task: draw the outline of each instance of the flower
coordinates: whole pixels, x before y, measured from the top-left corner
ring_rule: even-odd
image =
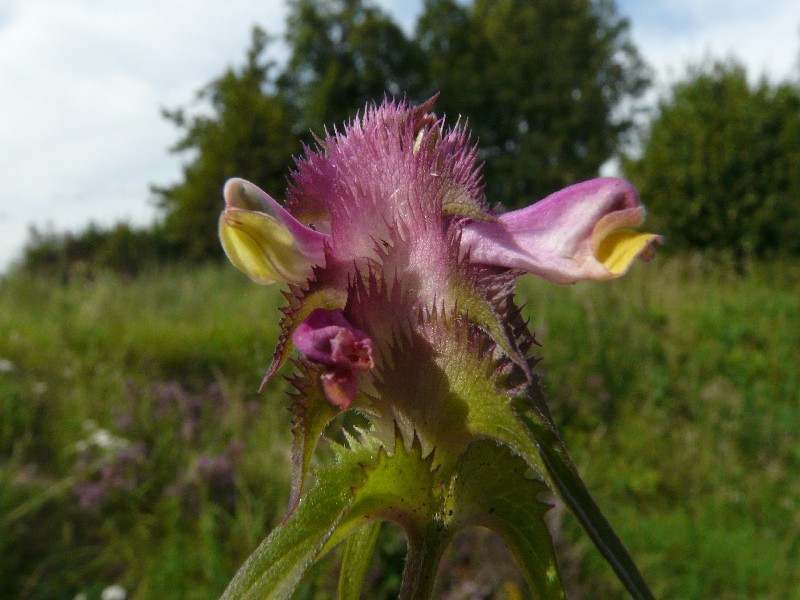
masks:
[[[114,584],[103,589],[101,593],[101,600],[125,600],[127,597],[127,591],[120,585]]]
[[[323,236],[297,222],[289,213],[267,194],[249,182],[239,179],[230,179],[223,190],[227,209],[222,213],[219,223],[219,233],[223,248],[233,264],[257,283],[270,284],[278,281],[289,282],[301,282],[307,277],[309,266],[322,261]]]
[[[410,546],[401,598],[428,598],[442,548],[462,528],[481,524],[498,532],[517,556],[537,597],[562,597],[551,537],[542,519],[549,507],[535,501],[548,487],[560,495],[636,598],[651,598],[645,582],[579,478],[553,422],[534,371],[538,359],[530,351],[539,344],[514,303],[514,284],[520,275],[527,272],[563,284],[585,279],[609,279],[623,275],[638,256],[648,257],[660,236],[635,231],[645,216],[633,186],[619,179],[603,178],[573,185],[521,210],[499,215],[486,205],[475,151],[462,124],[451,128],[430,113],[435,98],[418,107],[387,101],[305,151],[290,179],[285,208],[253,184],[234,178],[225,185],[225,209],[220,218],[220,239],[232,263],[259,284],[286,282],[281,333],[265,383],[297,349],[290,410],[293,416],[292,487],[288,515],[239,572],[224,597],[258,597],[275,588],[288,597],[305,569],[338,541],[378,520],[390,519],[404,527]],[[340,410],[353,408],[369,419],[367,426],[342,432],[347,445],[333,444],[335,463],[317,470],[315,487],[303,489],[316,444]],[[342,577],[347,586],[361,576],[376,536],[369,532],[347,548]]]
[[[449,130],[429,112],[431,101],[418,108],[390,102],[370,108],[341,134],[329,136],[300,160],[292,179],[285,208],[253,184],[238,178],[229,180],[224,187],[225,207],[218,225],[223,248],[233,264],[260,285],[283,282],[296,286],[291,298],[299,305],[308,294],[323,303],[306,311],[292,309],[266,381],[286,358],[289,339],[307,360],[324,366],[323,383],[330,403],[347,409],[357,392],[357,372],[374,368],[375,343],[347,321],[344,311],[354,281],[380,264],[378,280],[413,283],[414,305],[432,310],[437,303],[446,307],[467,303],[498,284],[501,271],[512,277],[526,272],[563,284],[585,279],[609,279],[623,275],[638,256],[648,257],[661,236],[633,230],[643,221],[644,211],[631,184],[619,179],[603,178],[572,185],[528,207],[498,216],[485,206],[474,151],[462,126]],[[360,358],[351,364],[319,352],[318,342],[356,345]],[[331,339],[315,308],[329,310],[330,327],[340,327]],[[483,279],[470,287],[465,279]],[[295,318],[301,312],[308,322]]]
[[[584,279],[609,279],[625,274],[635,258],[648,250],[654,242],[660,242],[661,238],[654,234],[636,232],[632,228],[641,224],[644,218],[644,208],[640,205],[635,189],[623,179],[600,178],[567,187],[526,208],[502,215],[496,221],[468,223],[464,228],[461,245],[470,252],[473,261],[526,271],[558,283],[572,283]]]
[[[332,310],[316,309],[309,316],[294,332],[292,340],[296,348],[309,360],[325,366],[327,370],[321,379],[326,396],[332,404],[345,409],[349,406],[356,394],[358,372],[374,367],[374,348],[372,342],[365,333],[355,328],[346,321],[341,310]]]

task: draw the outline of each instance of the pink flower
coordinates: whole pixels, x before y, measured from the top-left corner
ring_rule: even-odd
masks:
[[[371,369],[374,365],[374,350],[372,342],[365,333],[355,328],[347,322],[341,310],[315,309],[297,328],[291,337],[296,348],[309,360],[325,366],[326,371],[322,378],[323,390],[331,403],[343,409],[347,409],[358,391],[357,380],[359,371]]]
[[[292,485],[288,515],[239,572],[226,597],[260,597],[278,584],[284,596],[295,590],[300,573],[357,528],[388,518],[405,528],[410,548],[401,596],[428,597],[444,545],[462,528],[478,524],[498,531],[520,561],[532,590],[542,597],[562,597],[555,554],[542,517],[548,508],[536,500],[547,486],[559,493],[636,598],[652,597],[638,570],[587,491],[560,438],[534,371],[538,358],[530,353],[539,344],[514,303],[514,283],[526,271],[559,283],[619,277],[638,256],[647,256],[659,236],[635,231],[645,214],[631,185],[618,179],[598,179],[570,186],[529,207],[501,215],[490,210],[484,200],[476,154],[462,125],[449,128],[429,113],[433,100],[417,108],[385,101],[305,153],[291,177],[285,209],[253,184],[234,178],[225,187],[226,208],[220,219],[220,238],[232,262],[258,283],[287,282],[280,337],[265,382],[296,349],[301,356],[291,377]],[[354,428],[342,420],[344,444],[333,442],[334,462],[318,470],[315,486],[303,492],[317,443],[340,410],[355,408],[367,421]],[[344,552],[361,557],[344,561],[342,581],[356,581],[375,538],[371,529]]]
[[[226,253],[234,265],[258,283],[286,282],[290,284],[281,337],[267,380],[295,347],[308,361],[324,366],[323,386],[329,402],[343,409],[351,405],[361,384],[370,387],[370,379],[359,376],[379,365],[378,354],[419,315],[463,312],[503,348],[512,361],[527,372],[523,354],[514,343],[502,306],[514,278],[525,271],[561,284],[586,279],[609,279],[624,274],[638,255],[647,255],[660,236],[633,231],[645,216],[632,185],[617,179],[598,179],[570,186],[526,208],[498,216],[484,202],[475,149],[461,125],[451,130],[429,113],[433,100],[418,108],[391,102],[369,109],[342,132],[329,136],[297,162],[284,208],[258,187],[241,179],[231,179],[225,186],[226,207],[220,219],[220,236]]]
[[[635,258],[647,251],[653,242],[660,242],[660,236],[637,232],[630,228],[641,225],[645,214],[634,189],[628,182],[619,179],[601,178],[573,185],[555,193],[528,207],[502,215],[496,221],[467,223],[463,230],[462,248],[469,251],[471,261],[526,271],[558,283],[572,283],[584,279],[609,279],[625,274]]]

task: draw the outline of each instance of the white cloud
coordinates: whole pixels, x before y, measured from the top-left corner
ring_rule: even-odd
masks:
[[[178,175],[178,159],[166,152],[178,133],[160,117],[160,107],[182,105],[192,99],[195,91],[230,64],[242,62],[253,24],[262,23],[277,35],[282,30],[286,9],[283,0],[262,1],[238,0],[222,3],[212,0],[20,0],[4,4],[0,14],[0,81],[4,82],[0,102],[0,162],[3,174],[0,190],[0,269],[18,252],[27,236],[27,224],[53,224],[58,230],[82,227],[90,220],[108,224],[120,220],[147,222],[154,214],[148,203],[148,183],[168,183]]]
[[[766,74],[773,80],[781,80],[796,74],[800,52],[800,4],[795,0],[774,0],[768,3],[761,0],[657,0],[645,2],[637,0],[620,0],[620,13],[630,18],[634,40],[643,55],[656,70],[662,86],[685,74],[686,65],[697,63],[708,57],[715,58],[735,57],[743,62],[754,79]]]

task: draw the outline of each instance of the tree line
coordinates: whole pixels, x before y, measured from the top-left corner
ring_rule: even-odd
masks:
[[[745,67],[735,60],[716,60],[692,67],[661,101],[645,137],[641,155],[626,162],[624,172],[637,186],[654,219],[653,226],[667,233],[667,243],[678,249],[715,250],[730,252],[740,267],[747,258],[769,258],[778,254],[800,256],[800,81],[771,83],[765,78],[750,84]]]
[[[290,0],[285,39],[288,57],[282,66],[275,61],[275,40],[256,26],[242,65],[229,67],[199,91],[195,102],[162,113],[178,130],[178,141],[170,150],[186,158],[178,182],[153,187],[161,216],[154,227],[140,231],[122,224],[104,231],[92,226],[81,234],[33,234],[22,263],[31,269],[63,269],[65,265],[87,264],[135,273],[143,264],[179,259],[195,261],[221,257],[215,227],[221,206],[221,184],[232,175],[246,177],[281,199],[292,158],[328,128],[340,127],[369,102],[380,102],[386,95],[420,102],[440,91],[436,114],[468,120],[483,160],[487,200],[502,210],[524,206],[568,184],[597,176],[600,166],[639,139],[636,122],[652,77],[630,37],[629,23],[609,0],[427,0],[411,34],[369,0]],[[640,188],[644,200],[673,248],[728,249],[751,257],[778,251],[800,253],[800,213],[798,207],[800,96],[798,83],[750,85],[740,64],[718,62],[694,68],[661,100],[643,138],[640,154],[623,161],[625,172]]]

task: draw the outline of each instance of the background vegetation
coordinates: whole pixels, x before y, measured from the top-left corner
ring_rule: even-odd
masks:
[[[20,274],[2,281],[0,294],[0,598],[71,598],[82,591],[94,599],[109,584],[120,583],[136,598],[213,598],[283,513],[288,500],[290,414],[280,380],[259,396],[255,392],[268,362],[277,332],[278,289],[256,287],[230,267],[209,266],[192,270],[172,268],[133,278],[104,273],[62,285],[45,277]],[[562,287],[532,279],[524,279],[519,293],[542,347],[541,373],[557,419],[592,492],[634,554],[659,599],[800,598],[800,488],[797,431],[800,425],[799,273],[795,263],[756,264],[745,277],[733,276],[733,266],[707,265],[702,258],[682,257],[637,266],[629,277],[610,283]],[[441,598],[511,598],[509,585],[521,586],[517,572],[497,541],[482,536],[456,544],[443,571]],[[557,512],[554,525],[571,598],[624,598],[624,592],[570,515]],[[373,566],[371,598],[394,597],[404,554],[403,540],[390,530],[381,546],[382,560]],[[320,568],[300,598],[330,598],[336,572]]]
[[[672,247],[732,252],[740,262],[749,257],[768,257],[778,254],[800,255],[800,105],[800,84],[796,82],[770,83],[763,79],[756,84],[749,83],[745,68],[732,59],[727,61],[712,61],[690,68],[684,80],[678,82],[661,102],[646,137],[643,154],[626,164],[626,172],[637,185],[655,218],[656,226],[667,232]]]
[[[124,225],[69,234],[34,231],[20,264],[0,282],[0,599],[98,598],[105,587],[121,583],[134,598],[213,598],[284,511],[288,495],[289,418],[280,381],[255,394],[275,342],[280,290],[256,287],[220,261],[216,230],[224,179],[245,176],[281,198],[290,161],[317,134],[387,93],[421,101],[441,89],[438,112],[468,118],[480,141],[489,199],[504,209],[523,205],[576,180],[594,177],[603,161],[628,152],[622,164],[650,209],[651,224],[667,237],[666,255],[612,284],[560,287],[525,279],[519,293],[543,347],[541,371],[554,411],[585,478],[660,598],[800,598],[800,444],[800,343],[800,268],[800,81],[754,81],[736,61],[711,61],[691,68],[659,101],[640,137],[635,127],[649,76],[612,2],[580,0],[429,1],[410,36],[367,0],[291,0],[285,66],[272,62],[272,41],[256,27],[245,60],[212,80],[188,106],[163,111],[179,132],[174,150],[187,160],[180,181],[154,187],[162,214],[155,227],[141,230]],[[515,598],[523,587],[500,542],[479,532],[456,542],[442,571],[441,598]],[[570,517],[555,509],[552,524],[571,598],[623,598],[621,587]],[[388,528],[371,573],[371,598],[393,597],[405,548],[397,531]],[[299,597],[330,598],[335,579],[334,561],[318,568]]]

